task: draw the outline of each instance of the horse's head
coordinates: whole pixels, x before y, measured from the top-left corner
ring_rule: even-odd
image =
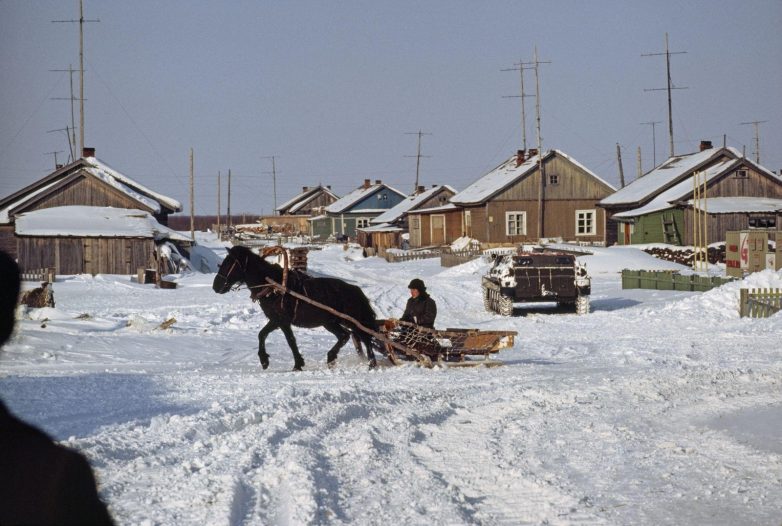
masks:
[[[245,281],[246,268],[249,255],[242,250],[245,247],[233,247],[228,252],[225,258],[220,266],[213,282],[213,290],[219,294],[223,294],[227,292],[235,285]]]

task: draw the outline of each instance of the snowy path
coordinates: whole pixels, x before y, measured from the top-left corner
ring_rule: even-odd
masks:
[[[278,524],[778,524],[782,511],[782,365],[779,360],[780,319],[740,320],[730,288],[704,294],[622,291],[615,273],[596,273],[592,302],[595,312],[588,316],[536,313],[508,320],[484,312],[476,292],[480,263],[444,270],[433,261],[391,265],[375,258],[353,261],[334,250],[312,255],[312,266],[362,285],[381,316],[400,314],[411,275],[423,276],[441,307],[437,325],[513,329],[520,332],[515,348],[501,353],[505,368],[423,369],[414,366],[384,367],[370,373],[355,352],[346,346],[334,371],[325,367],[325,352],[333,339],[323,330],[296,330],[307,364],[304,373],[291,373],[292,357],[279,331],[270,336],[271,369],[261,372],[255,355],[260,314],[242,292],[218,296],[208,288],[211,276],[190,276],[174,291],[161,291],[102,278],[77,278],[57,284],[58,309],[36,312],[4,352],[0,367],[2,395],[12,409],[89,456],[97,472],[103,496],[120,524]],[[171,329],[159,330],[156,325],[172,316],[178,320]],[[769,427],[746,425],[761,415]]]

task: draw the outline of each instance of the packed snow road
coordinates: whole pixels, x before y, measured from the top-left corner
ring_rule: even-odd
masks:
[[[622,290],[617,269],[667,267],[633,249],[609,249],[585,258],[593,275],[592,313],[584,317],[536,309],[524,317],[504,318],[483,311],[479,282],[486,265],[479,261],[444,270],[436,260],[394,264],[334,247],[309,254],[311,270],[349,280],[363,288],[381,318],[402,314],[410,277],[422,277],[439,307],[437,326],[519,331],[515,347],[500,354],[505,367],[458,369],[383,366],[372,372],[349,345],[342,349],[336,370],[325,367],[325,355],[334,338],[324,330],[294,330],[307,363],[303,372],[292,373],[293,358],[279,330],[268,338],[272,367],[262,372],[255,353],[262,314],[244,290],[220,296],[211,292],[212,275],[184,275],[177,290],[161,290],[131,283],[123,276],[69,277],[55,284],[57,308],[29,312],[0,360],[2,396],[12,410],[88,456],[99,478],[101,494],[119,524],[779,524],[782,508],[782,371],[779,358],[782,317],[751,321],[737,318],[738,283],[705,293]],[[782,286],[782,274],[767,272],[748,278],[751,286]],[[177,320],[168,330],[157,327],[170,317]]]

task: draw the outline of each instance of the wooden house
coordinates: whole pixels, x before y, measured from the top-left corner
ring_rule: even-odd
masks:
[[[319,185],[315,187],[310,187],[304,186],[302,192],[292,198],[276,208],[275,213],[280,216],[291,216],[296,215],[313,216],[322,214],[325,208],[339,199],[339,197],[331,191],[331,187]]]
[[[340,237],[356,238],[357,229],[369,226],[372,219],[394,207],[406,197],[403,193],[377,180],[373,184],[367,178],[363,185],[341,198],[326,207],[323,214],[310,219],[311,229],[311,236],[326,239],[331,236]]]
[[[96,221],[102,216],[98,208],[108,207],[129,210],[146,214],[160,226],[167,225],[168,215],[182,210],[182,205],[176,200],[153,191],[112,168],[95,157],[94,148],[85,148],[83,157],[65,166],[61,167],[42,179],[0,200],[0,247],[18,259],[18,263],[23,270],[39,268],[44,261],[33,255],[32,247],[41,247],[59,238],[57,249],[52,248],[45,265],[55,267],[58,273],[69,273],[72,264],[60,268],[59,262],[75,262],[84,255],[85,237],[77,232],[69,234],[58,225],[56,217],[43,215],[43,219],[52,222],[45,241],[36,241],[37,235],[28,231],[21,235],[17,231],[17,220],[20,216],[50,208],[73,207],[96,207]],[[109,273],[118,268],[127,269],[127,260],[136,261],[135,257],[129,257],[127,251],[107,248],[97,263],[92,259],[90,273]],[[86,212],[81,210],[78,215],[85,218]]]
[[[729,147],[713,148],[709,141],[702,141],[700,152],[671,157],[654,169],[615,193],[601,200],[599,206],[606,210],[611,226],[608,241],[621,244],[644,243],[665,243],[677,245],[693,245],[694,232],[693,224],[696,216],[706,217],[706,241],[711,242],[724,240],[726,231],[754,228],[779,229],[782,206],[782,178],[744,156],[737,149]]]
[[[399,248],[402,244],[401,239],[403,234],[409,231],[409,224],[408,215],[418,209],[444,205],[456,193],[454,189],[447,185],[434,185],[428,189],[422,186],[418,187],[415,194],[409,196],[392,208],[371,220],[369,227],[358,228],[357,240],[360,245],[367,248],[371,247],[380,250],[390,248]]]
[[[411,246],[449,243],[461,236],[468,236],[486,244],[496,244],[534,242],[548,238],[560,238],[565,241],[601,244],[605,242],[605,214],[595,203],[615,191],[615,188],[568,155],[558,150],[551,150],[539,155],[535,148],[525,152],[521,150],[450,199],[450,206],[418,211],[417,217],[410,213],[410,228]]]
[[[16,215],[15,231],[17,239],[17,253],[22,269],[33,269],[53,268],[57,274],[135,274],[138,268],[163,268],[157,249],[158,245],[167,241],[188,248],[191,243],[190,238],[160,224],[146,211],[110,207],[78,206],[49,207]]]

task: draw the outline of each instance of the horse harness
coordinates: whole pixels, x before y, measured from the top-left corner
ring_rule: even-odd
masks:
[[[260,304],[260,300],[271,294],[280,294],[280,308],[283,308],[283,302],[287,291],[287,269],[284,269],[286,272],[283,273],[283,282],[281,285],[272,283],[253,285],[254,286],[246,285],[251,292],[251,300]],[[238,259],[233,255],[229,256],[234,260],[226,275],[222,275],[218,271],[217,275],[228,281],[228,277],[233,273],[234,269],[237,264],[246,272],[247,263],[249,260],[249,256],[245,258],[244,264],[240,264]],[[296,320],[300,300],[295,298],[294,308],[292,322]],[[304,295],[307,295],[306,286],[302,284]],[[237,284],[236,289],[238,290],[240,286]]]

